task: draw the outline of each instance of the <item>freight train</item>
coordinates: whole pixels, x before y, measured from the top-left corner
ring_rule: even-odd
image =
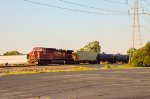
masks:
[[[97,64],[103,62],[108,62],[113,64],[119,62],[124,63],[128,63],[129,60],[129,56],[128,55],[124,55],[108,54],[102,54],[94,52],[87,52],[79,51],[75,52],[72,50],[65,50],[53,48],[46,48],[40,47],[36,47],[30,52],[29,57],[28,63],[32,65],[40,65],[57,64],[78,64],[82,63]]]

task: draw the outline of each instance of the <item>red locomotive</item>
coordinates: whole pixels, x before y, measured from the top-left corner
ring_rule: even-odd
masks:
[[[33,49],[29,55],[29,64],[36,65],[42,65],[53,64],[57,64],[55,63],[60,64],[72,64],[74,62],[72,58],[72,55],[73,51],[71,50],[66,50],[51,48],[36,47],[34,48]]]

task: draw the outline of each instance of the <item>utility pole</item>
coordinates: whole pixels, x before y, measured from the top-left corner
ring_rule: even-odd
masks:
[[[138,4],[138,0],[134,0],[134,10],[133,23],[133,29],[132,42],[132,48],[134,48],[138,49],[138,48],[142,47],[142,40],[140,28],[139,15],[139,9]]]

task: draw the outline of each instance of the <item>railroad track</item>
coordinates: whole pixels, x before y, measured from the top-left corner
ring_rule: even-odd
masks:
[[[61,66],[63,65],[59,65],[55,64],[56,65],[51,65],[43,66],[39,66],[29,65],[17,66],[0,66],[0,68],[14,68],[19,67],[19,68],[32,67],[43,67],[56,66]]]

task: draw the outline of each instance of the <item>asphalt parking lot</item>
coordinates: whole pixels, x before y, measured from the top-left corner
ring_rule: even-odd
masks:
[[[79,72],[70,72],[48,73],[36,74],[26,75],[21,75],[1,76],[0,79],[0,99],[150,99],[150,69],[131,69],[129,70],[98,70]]]

